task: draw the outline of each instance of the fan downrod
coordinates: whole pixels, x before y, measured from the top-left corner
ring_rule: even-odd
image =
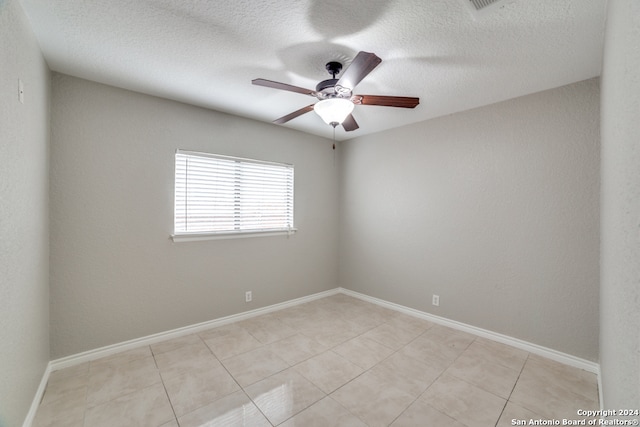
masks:
[[[335,92],[334,88],[339,79],[336,78],[336,74],[340,73],[342,69],[342,65],[340,62],[332,61],[327,63],[325,67],[328,72],[332,75],[331,79],[324,80],[318,83],[316,87],[316,91],[324,98],[329,97],[335,97]]]

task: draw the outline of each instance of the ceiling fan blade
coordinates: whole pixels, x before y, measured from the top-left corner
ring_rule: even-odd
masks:
[[[291,113],[273,121],[273,123],[279,124],[283,124],[301,115],[311,111],[313,110],[314,104],[312,104]]]
[[[368,95],[355,95],[350,98],[352,102],[357,105],[372,105],[407,108],[415,108],[419,103],[419,98],[411,97],[388,96]]]
[[[343,121],[342,125],[346,132],[347,131],[353,131],[359,128],[359,126],[355,120],[352,114],[349,114],[345,120]]]
[[[271,88],[289,91],[303,94],[308,95],[315,96],[316,92],[312,90],[299,87],[283,83],[268,80],[259,78],[252,80],[252,84]]]
[[[357,55],[347,69],[343,73],[336,85],[341,87],[350,89],[351,90],[378,65],[383,61],[373,53],[361,51]]]

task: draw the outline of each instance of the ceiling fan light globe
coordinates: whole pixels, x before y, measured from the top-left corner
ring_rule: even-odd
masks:
[[[354,108],[354,104],[349,99],[337,98],[328,98],[330,99],[319,100],[314,106],[314,111],[322,118],[325,123],[332,125],[335,123],[340,124],[350,115]]]

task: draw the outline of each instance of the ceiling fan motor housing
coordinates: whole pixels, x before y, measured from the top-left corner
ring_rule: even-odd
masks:
[[[316,87],[316,91],[325,95],[325,97],[326,97],[335,93],[334,88],[338,81],[338,79],[332,78],[333,79],[329,79],[319,82]]]
[[[337,98],[346,98],[351,96],[351,90],[347,88],[343,88],[337,85],[338,80],[335,75],[341,72],[343,66],[340,62],[330,61],[325,66],[326,70],[332,75],[331,79],[324,80],[317,84],[316,89],[318,99]]]

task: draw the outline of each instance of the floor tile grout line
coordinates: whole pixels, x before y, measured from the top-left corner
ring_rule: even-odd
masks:
[[[412,404],[423,396],[431,386],[436,383],[449,368],[449,367],[453,365],[458,358],[462,355],[477,338],[475,338],[460,352],[461,353],[443,369],[422,393],[419,394]],[[451,417],[450,418],[461,424],[466,426],[466,424],[461,421]],[[427,404],[433,408],[441,413],[440,409],[439,409],[427,403]],[[471,383],[466,382],[469,384]]]
[[[164,379],[161,372],[162,372],[159,366],[156,358],[156,354],[151,346],[149,346],[151,352],[154,359],[154,362],[158,371],[158,376],[159,374],[160,378],[165,394],[169,403],[177,425],[179,426],[180,424],[172,402],[165,384]],[[159,354],[157,355],[161,354],[163,353],[157,353]]]
[[[530,353],[528,353],[527,356],[524,361],[515,382],[507,399],[506,400],[499,417],[498,418],[494,427],[497,427],[498,424],[503,415],[507,405],[511,402],[511,397],[516,386],[517,386],[518,382],[519,381],[527,361],[529,360]]]
[[[272,427],[276,427],[275,426],[254,400],[245,389],[231,373],[227,368],[222,361],[218,359],[222,367],[233,380],[239,388],[249,400],[255,407],[263,416]],[[251,385],[256,383],[249,384],[247,387]],[[209,350],[212,351],[214,350]],[[243,353],[244,354],[247,352]],[[281,372],[283,371],[278,371]]]
[[[292,368],[308,360],[321,354],[323,354],[333,350],[333,349],[346,342],[350,340],[361,336],[373,329],[386,322],[381,322],[380,324],[371,328],[370,328],[363,332],[355,336],[337,344],[326,348],[321,352],[299,362],[295,364],[291,365],[286,369]],[[377,365],[377,364],[368,369],[365,369],[359,374],[355,377],[343,384],[341,386],[334,390],[330,393],[326,393],[323,391],[315,384],[310,380],[305,377],[305,379],[306,379],[310,382],[316,387],[320,389],[324,394],[324,396],[321,400],[325,398],[331,398],[331,394],[358,378],[362,375],[367,372],[375,366]],[[279,425],[294,417],[305,410],[317,403],[317,401],[295,414],[278,424]],[[317,342],[314,338],[307,335],[302,331],[298,330],[297,333],[304,336],[309,339],[321,345],[323,344]],[[356,417],[362,421],[364,424],[364,420],[362,420],[355,414],[354,414],[346,408],[345,408],[350,414]],[[257,407],[258,406],[253,400],[250,396],[249,397],[256,406]],[[336,401],[336,403],[337,403],[344,408],[340,403]],[[269,376],[275,375],[278,373],[275,373]],[[381,363],[383,361],[381,361],[377,363]],[[289,363],[285,361],[285,363],[287,363],[288,364]],[[334,401],[336,400],[332,398]],[[386,357],[385,359],[382,360],[386,360]],[[269,422],[271,422],[270,419]],[[285,339],[287,338],[282,338]],[[383,345],[385,344],[380,344]],[[266,414],[265,417],[266,419]]]
[[[368,426],[368,425],[365,420],[364,420],[361,418],[356,414],[355,414],[350,410],[344,406],[338,401],[331,396],[333,393],[326,395],[328,396],[326,397],[331,399],[343,408],[350,414],[355,417],[359,420],[364,424]],[[338,390],[339,388],[335,390],[334,391],[334,392]]]
[[[162,382],[163,386],[164,389],[166,394],[172,407],[172,409],[177,422],[177,417],[175,413],[175,409],[173,407],[173,403],[172,405],[171,400],[168,395],[168,392],[164,383],[164,379],[160,373],[161,372],[158,366],[156,358],[156,354],[154,353],[152,348],[149,345],[149,349],[151,356],[154,360],[154,364],[161,382]],[[231,374],[227,369],[225,365],[222,362],[222,360],[218,359],[216,355],[215,355],[213,351],[202,337],[198,335],[199,339],[204,342],[204,343],[207,347],[208,348],[210,353],[216,358],[227,372],[233,379],[240,388],[241,389],[246,393],[246,391],[244,391],[244,389]],[[342,342],[338,344],[337,344],[332,347],[326,349],[322,352],[318,354],[320,354],[325,353],[332,350],[334,348],[341,344],[342,344]],[[360,335],[362,335],[369,331],[370,330],[374,329],[380,325],[387,322],[381,322],[379,325],[368,329],[367,330],[362,332]],[[292,367],[296,364],[292,365],[287,362],[283,360],[289,367]],[[133,360],[132,360],[125,362],[128,364],[136,360],[138,360],[138,358]],[[266,344],[262,343],[260,344],[262,344],[259,348],[266,347]],[[313,340],[313,338],[311,337],[306,337],[308,338]],[[109,402],[115,399],[117,399],[117,397],[115,398],[110,400]],[[329,395],[325,393],[325,397]],[[367,371],[368,371],[368,369],[364,371],[363,372],[363,373]],[[353,337],[349,339],[351,339],[356,338],[354,337]],[[144,357],[140,357],[139,359],[141,359]],[[275,375],[277,373],[275,373],[271,375]],[[249,330],[247,332],[250,334]],[[345,342],[349,340],[348,338]],[[85,406],[85,411],[86,409],[86,404]],[[109,403],[107,402],[102,402],[105,403]],[[355,337],[360,336],[358,335]],[[378,362],[381,363],[382,361]],[[298,364],[301,363],[300,361]],[[373,368],[368,368],[370,369],[374,368],[372,367]],[[245,353],[240,353],[243,354]],[[391,353],[394,354],[396,353]],[[382,359],[385,360],[387,359]]]
[[[87,388],[87,393],[85,399],[85,413],[89,410],[112,402],[122,397],[127,396],[140,391],[154,386],[162,381],[162,377],[156,363],[154,355],[141,357],[127,361],[125,364],[128,365],[134,362],[149,358],[154,358],[154,365],[156,368],[156,372],[160,381],[154,382],[145,386],[135,389],[124,394],[120,394],[105,401],[97,403],[90,407],[88,405],[89,388],[90,384],[91,371],[89,371],[88,376],[86,388]]]
[[[369,373],[377,377],[375,373],[370,371],[374,370],[373,369],[400,352],[401,350],[412,342],[416,340],[434,325],[431,325],[419,334],[414,338],[402,346],[398,350],[389,347],[384,344],[379,342],[372,339],[371,340],[393,351],[391,353],[361,373],[333,391],[328,395],[329,397],[338,390],[344,387],[348,384],[354,381],[358,378],[367,373]],[[399,417],[416,401],[424,394],[424,390],[423,392],[418,394],[416,398],[396,417],[391,421],[390,426]],[[387,322],[385,321],[374,327],[368,330],[353,338],[361,337],[368,332]],[[359,417],[351,412],[348,408],[344,408],[351,414],[355,416],[359,419],[366,424],[366,422]],[[442,373],[432,382],[433,384],[437,379]],[[336,402],[339,404],[341,402]]]
[[[209,352],[229,375],[244,393],[244,390],[230,372],[226,368],[222,362],[217,357],[213,352],[213,351],[199,334],[196,334],[201,341],[205,346]],[[176,423],[180,424],[172,402],[165,384],[164,379],[161,374],[161,370],[158,368],[160,377],[166,394],[173,411]],[[234,393],[230,393],[224,396],[221,396],[208,403],[201,406],[193,409],[186,414],[191,413],[200,409],[223,398],[228,396]],[[179,347],[175,350],[183,348],[189,345],[184,345]],[[169,351],[165,352],[168,353]],[[157,367],[157,360],[156,365]],[[155,361],[155,355],[154,358]]]
[[[363,372],[362,372],[339,387],[330,393],[325,394],[325,397],[329,397],[338,390],[344,387],[363,375],[369,372],[376,377],[375,373],[371,372],[374,368],[395,355],[412,342],[416,340],[434,326],[432,323],[430,326],[426,328],[412,339],[402,345],[400,348],[396,349],[389,347],[385,344],[370,338],[367,338],[393,351],[388,355],[367,369],[363,368]],[[391,326],[395,326],[388,323],[388,321],[382,321],[375,326],[371,327],[356,335],[355,336],[326,349],[322,352],[305,360],[308,360],[321,354],[331,351],[344,343],[356,338],[362,337],[367,333],[375,329],[384,324],[388,324]],[[398,417],[424,393],[424,391],[422,392],[399,414]],[[359,417],[351,412],[348,408],[345,408],[350,414],[356,417],[366,424],[366,422]],[[302,332],[298,332],[310,339],[316,341],[311,337],[307,336]],[[292,366],[292,367],[304,362],[303,360],[297,364]],[[432,382],[433,384],[442,373]],[[341,406],[340,402],[335,401]],[[391,422],[393,423],[397,417]]]
[[[244,388],[238,384],[243,392],[249,399],[252,403],[271,425],[274,427],[276,426],[267,416]],[[307,379],[310,382],[317,388],[324,393],[324,397],[312,403],[308,406],[302,409],[295,414],[294,414],[277,424],[280,425],[302,412],[324,398],[325,398],[329,395],[327,394],[309,380]],[[294,368],[290,366],[283,370],[268,376],[247,386],[248,387],[259,382],[263,380],[271,377],[288,369]]]
[[[172,402],[165,384],[164,383],[164,378],[163,380],[161,376],[161,379],[164,391],[168,401],[172,410],[173,415],[177,425],[180,426],[180,422],[178,420],[177,413],[176,415],[175,409]]]
[[[244,386],[240,385],[236,378],[230,373],[225,365],[224,366],[223,360],[220,360],[202,337],[198,335],[199,337],[205,344],[209,350],[213,355],[220,363],[225,370],[231,377],[238,386],[265,418],[269,423],[273,425],[273,424],[263,412],[260,408],[256,403],[246,391]],[[260,346],[242,353],[228,357],[227,359],[245,354],[251,351],[256,350],[260,348],[267,348],[268,344],[263,343],[248,330],[240,325],[236,325],[239,327],[250,335],[255,339],[261,344]],[[273,373],[262,379],[263,380],[273,376],[287,369],[292,368],[303,361],[297,363],[292,365],[288,362],[280,357],[271,350],[267,349],[269,351],[285,363],[288,367],[280,371]],[[305,335],[302,332],[298,331],[296,332],[303,335],[312,340],[316,342],[313,338]],[[336,346],[326,349],[319,354],[329,351]],[[330,395],[323,392],[325,396],[323,397],[327,397]],[[246,386],[248,387],[256,383],[255,382]],[[298,412],[298,413],[303,411],[308,408],[305,408]],[[289,337],[283,337],[280,341]],[[310,357],[310,358],[315,357],[315,355]],[[286,420],[282,421],[286,423]],[[296,415],[295,413],[292,417]],[[314,384],[314,386],[318,386]]]
[[[508,397],[504,397],[497,394],[492,391],[485,388],[481,385],[475,384],[470,382],[464,378],[454,374],[449,373],[448,375],[450,375],[469,384],[482,390],[508,402],[519,379],[525,364],[528,359],[528,354],[527,358],[520,369],[519,369],[517,378],[512,387]],[[477,337],[445,370],[445,371],[455,363],[471,345],[475,342]],[[516,370],[497,362],[491,362],[502,367],[514,371]]]

